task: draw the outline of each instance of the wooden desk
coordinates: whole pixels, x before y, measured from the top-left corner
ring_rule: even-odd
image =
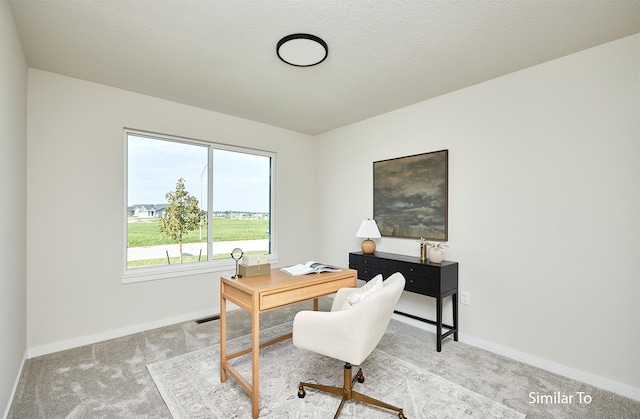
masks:
[[[265,312],[310,299],[314,300],[314,310],[318,310],[318,297],[334,293],[340,288],[349,287],[355,287],[357,282],[357,271],[343,267],[341,272],[316,274],[293,277],[288,275],[277,269],[272,269],[270,274],[245,278],[237,278],[221,277],[220,282],[220,376],[221,382],[225,382],[228,374],[232,376],[252,398],[252,417],[257,419],[259,412],[259,349],[282,341],[291,337],[292,332],[264,343],[259,343],[259,314]],[[226,331],[226,301],[232,302],[251,314],[252,324],[252,347],[230,354],[226,353],[227,346]],[[229,364],[229,360],[248,353],[252,353],[252,377],[251,384],[239,374],[237,370]]]

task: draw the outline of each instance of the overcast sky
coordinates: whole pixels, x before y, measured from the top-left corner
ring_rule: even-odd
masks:
[[[129,136],[128,147],[128,206],[139,204],[159,204],[166,203],[165,193],[174,190],[179,177],[184,177],[186,189],[199,200],[202,209],[206,206],[207,180],[207,147],[133,136]],[[214,150],[214,211],[234,210],[239,211],[269,212],[269,158],[242,153],[220,150]]]

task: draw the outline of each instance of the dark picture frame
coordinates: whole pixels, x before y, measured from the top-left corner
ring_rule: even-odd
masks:
[[[424,238],[428,240],[448,241],[448,149],[373,162],[373,181],[374,185],[373,196],[374,204],[373,215],[382,236],[412,238]]]

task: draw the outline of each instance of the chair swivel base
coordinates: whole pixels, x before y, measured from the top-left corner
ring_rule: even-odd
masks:
[[[364,375],[361,368],[352,380],[352,364],[346,363],[344,367],[344,382],[343,387],[328,386],[319,384],[302,382],[299,384],[298,395],[299,398],[304,398],[306,394],[304,387],[312,388],[339,396],[343,396],[341,402],[335,414],[334,419],[338,417],[344,405],[347,400],[354,400],[373,405],[398,412],[399,419],[406,419],[403,413],[403,409],[394,406],[352,390],[356,380],[360,383],[364,383]]]

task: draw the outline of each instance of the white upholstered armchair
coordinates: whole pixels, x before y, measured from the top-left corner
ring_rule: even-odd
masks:
[[[361,368],[352,380],[352,365],[360,365],[376,347],[386,330],[397,302],[404,288],[405,280],[401,273],[395,273],[383,282],[381,276],[376,277],[360,288],[343,288],[337,292],[330,312],[302,311],[295,316],[293,326],[293,344],[297,347],[337,359],[345,362],[343,387],[328,386],[312,383],[300,382],[298,394],[301,398],[305,396],[304,386],[342,396],[342,400],[335,415],[337,418],[346,400],[354,400],[371,404],[398,412],[399,419],[405,418],[402,409],[364,395],[352,390],[356,380],[361,383],[365,380]]]

